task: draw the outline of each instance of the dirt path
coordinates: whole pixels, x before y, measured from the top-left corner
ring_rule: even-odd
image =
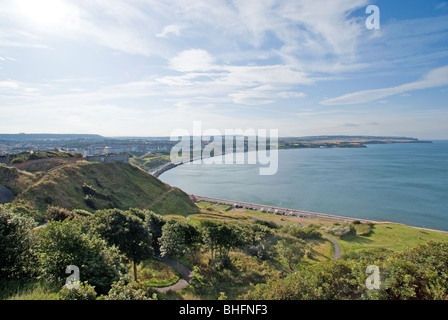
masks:
[[[180,272],[181,276],[180,280],[174,284],[170,286],[158,288],[154,289],[160,293],[166,293],[170,291],[176,291],[180,290],[184,288],[190,284],[193,278],[193,271],[186,266],[175,260],[168,257],[157,257],[163,262],[164,262]]]
[[[160,196],[156,199],[154,200],[147,206],[148,208],[151,207],[162,200],[163,199],[170,193],[173,192],[174,188],[172,187],[167,191],[165,192]]]
[[[323,234],[323,237],[330,241],[334,246],[334,251],[333,260],[336,260],[340,258],[341,256],[341,248],[339,244],[336,239],[326,234]]]

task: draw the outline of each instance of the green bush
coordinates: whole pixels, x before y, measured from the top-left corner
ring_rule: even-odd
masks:
[[[63,286],[63,287],[58,294],[59,298],[59,300],[96,300],[97,292],[96,294],[95,289],[94,287],[89,285],[88,282],[79,282],[77,288],[72,288],[70,289],[65,286]]]
[[[38,224],[30,218],[18,215],[11,209],[8,206],[0,205],[0,279],[13,279],[28,278],[33,276],[35,272],[36,260],[35,251],[36,247],[35,238],[32,233],[33,228]]]
[[[320,228],[326,231],[326,232],[339,238],[341,238],[344,236],[351,234],[356,234],[356,231],[353,225],[341,225],[338,223],[336,223],[332,226],[334,227],[322,227]]]
[[[104,296],[103,300],[153,300],[149,298],[148,298],[145,291],[139,288],[138,284],[131,282],[126,279],[121,279],[114,283],[111,288],[107,296]],[[153,295],[154,300],[157,296]]]
[[[354,224],[353,226],[355,230],[357,236],[366,236],[370,234],[372,230],[372,224],[368,223],[362,223],[358,224]]]
[[[21,157],[16,157],[18,158],[14,158],[11,162],[11,164],[17,164],[25,162],[25,159]]]
[[[118,280],[123,273],[127,272],[127,268],[123,265],[122,256],[118,249],[114,246],[110,246],[96,234],[92,232],[86,232],[84,225],[85,219],[75,219],[60,221],[52,221],[48,222],[46,227],[39,230],[39,255],[43,276],[50,281],[62,285],[68,276],[65,272],[66,268],[71,265],[78,266],[80,274],[80,281],[87,281],[92,285],[99,294],[103,294],[108,292],[113,282]]]
[[[304,227],[288,227],[284,229],[287,233],[293,236],[298,239],[322,239],[322,234],[318,231],[313,228],[308,227],[302,228]]]
[[[56,221],[60,221],[64,220],[68,218],[73,218],[77,215],[72,211],[68,210],[67,209],[55,206],[48,206],[46,211],[47,215],[47,221],[53,220]]]
[[[261,220],[256,220],[255,223],[261,225],[265,226],[271,229],[277,229],[278,227],[278,226],[275,222],[271,221]]]

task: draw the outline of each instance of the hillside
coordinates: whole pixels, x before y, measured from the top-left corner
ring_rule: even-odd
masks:
[[[63,207],[69,209],[82,209],[91,211],[99,209],[113,208],[126,209],[134,207],[142,209],[148,209],[160,214],[182,214],[195,213],[198,209],[185,193],[179,189],[173,188],[141,170],[128,164],[116,163],[104,163],[80,162],[59,167],[46,173],[41,172],[34,174],[1,165],[0,172],[0,186],[5,186],[17,195],[14,201],[23,201],[44,212],[48,205]]]

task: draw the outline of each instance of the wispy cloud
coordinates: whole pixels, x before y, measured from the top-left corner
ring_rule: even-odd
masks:
[[[381,23],[381,29],[374,32],[365,28],[365,7],[373,2],[369,0],[142,0],[95,0],[3,0],[0,9],[0,111],[9,129],[36,126],[51,118],[63,128],[86,130],[86,124],[107,131],[107,122],[130,135],[132,131],[159,130],[161,135],[186,121],[202,119],[218,126],[225,123],[278,126],[289,130],[288,134],[313,134],[378,130],[385,128],[391,132],[393,124],[384,120],[394,107],[393,103],[414,91],[446,85],[448,42],[448,26],[445,6],[429,5],[435,16],[410,14],[411,10],[404,10],[396,20],[390,10]],[[368,112],[355,114],[355,105],[371,101],[389,101]],[[439,110],[445,98],[442,91],[437,97]],[[416,123],[410,117],[401,117],[410,123]],[[399,11],[399,4],[387,4]],[[381,84],[386,83],[403,83],[397,86]],[[341,105],[337,108],[327,108],[326,105]],[[411,103],[408,109],[420,107]],[[426,122],[436,118],[433,113]],[[83,114],[90,119],[82,122]],[[374,121],[378,126],[365,125]],[[397,99],[385,99],[396,94]]]
[[[169,36],[170,35],[180,36],[181,34],[182,27],[178,25],[173,24],[171,25],[165,26],[161,32],[155,35],[158,37],[164,38]]]
[[[411,91],[437,87],[448,85],[448,66],[443,67],[432,70],[425,75],[424,75],[422,79],[412,82],[393,87],[380,89],[369,90],[365,90],[343,95],[339,97],[328,99],[320,102],[321,104],[326,105],[360,104],[369,102],[391,96],[393,95],[405,93]]]

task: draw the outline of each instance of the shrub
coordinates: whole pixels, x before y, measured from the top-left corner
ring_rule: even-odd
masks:
[[[359,224],[355,224],[354,227],[356,234],[356,235],[360,236],[364,236],[369,235],[372,229],[372,224],[368,223],[361,223]]]
[[[78,266],[80,270],[79,276],[82,281],[87,281],[95,288],[98,293],[107,293],[110,289],[112,283],[118,280],[123,273],[127,271],[126,267],[122,263],[122,256],[119,251],[115,246],[109,247],[106,242],[97,235],[92,232],[85,232],[82,223],[85,220],[75,219],[67,219],[63,221],[52,221],[48,222],[46,227],[39,230],[39,256],[44,277],[52,282],[62,285],[68,276],[65,272],[67,266],[72,265]]]
[[[92,213],[88,211],[81,209],[75,209],[71,211],[77,216],[82,217],[87,217],[92,215]]]
[[[275,222],[271,221],[261,220],[256,220],[255,223],[261,225],[265,226],[272,229],[277,229],[278,227],[278,226]]]
[[[354,234],[356,233],[355,228],[351,225],[340,226],[339,224],[335,225],[332,227],[321,227],[321,228],[330,234],[340,238],[346,235],[350,234]]]
[[[17,279],[25,277],[30,277],[33,273],[34,267],[36,263],[36,256],[34,255],[35,245],[34,238],[31,231],[37,225],[31,218],[20,216],[6,206],[0,205],[0,279]]]
[[[291,235],[298,239],[320,239],[322,238],[322,234],[318,231],[313,228],[308,227],[302,228],[304,227],[289,227],[291,228],[286,228],[286,232]]]
[[[14,158],[11,162],[11,164],[17,164],[22,163],[26,160],[25,159],[21,157],[16,157],[18,158]]]
[[[138,287],[138,285],[132,282],[130,282],[126,279],[121,279],[114,283],[111,288],[107,296],[104,297],[104,300],[152,300],[146,296],[146,292]],[[157,298],[154,294],[153,299]]]
[[[62,221],[68,218],[73,218],[77,215],[75,213],[67,209],[55,206],[48,206],[46,211],[47,215],[47,221],[53,220],[56,221]]]
[[[79,282],[79,286],[76,288],[72,288],[70,289],[65,286],[58,292],[59,300],[95,300],[97,295],[93,286],[91,286],[86,282]]]
[[[88,195],[92,195],[94,196],[98,194],[98,193],[95,188],[85,183],[84,183],[82,187],[82,191],[83,189],[84,194]]]
[[[28,204],[24,202],[20,201],[21,202],[15,202],[12,206],[11,204],[11,209],[17,214],[23,216],[31,218],[35,221],[39,223],[39,222],[43,222],[45,219],[45,214],[40,212],[36,209]]]

